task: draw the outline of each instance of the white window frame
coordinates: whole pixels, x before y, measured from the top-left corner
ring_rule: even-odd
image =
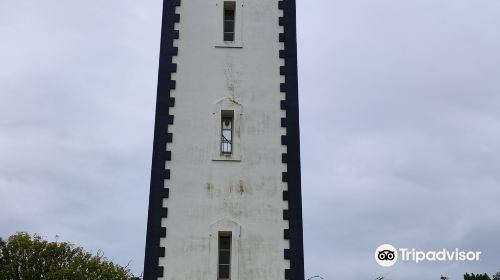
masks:
[[[232,110],[228,111],[222,111],[221,114],[221,136],[220,134],[221,142],[220,144],[221,154],[225,155],[229,155],[233,153],[234,139],[234,112],[235,111]],[[230,129],[224,129],[226,121],[230,124]],[[225,134],[229,134],[229,139],[226,139]],[[230,132],[228,133],[224,133],[228,131]]]
[[[241,161],[242,155],[240,131],[240,125],[243,112],[243,108],[241,104],[229,97],[225,97],[214,104],[213,109],[213,122],[214,126],[212,140],[213,138],[212,151],[212,161]],[[232,153],[228,154],[223,154],[221,151],[221,138],[222,124],[221,120],[224,111],[233,111]]]
[[[210,225],[209,242],[209,266],[210,264],[209,273],[207,279],[218,279],[218,266],[219,262],[218,259],[219,249],[218,245],[220,232],[231,232],[231,257],[230,280],[238,280],[239,269],[238,265],[239,251],[239,244],[241,236],[241,226],[238,222],[225,218],[227,219],[222,219],[215,222]]]
[[[221,230],[218,234],[218,264],[217,268],[218,272],[218,276],[217,279],[220,280],[230,280],[231,278],[231,271],[232,265],[231,261],[232,251],[233,250],[232,245],[232,233],[231,231],[227,232]],[[229,249],[220,249],[221,245],[220,243],[221,237],[224,237],[229,238],[230,242],[229,245]],[[229,276],[229,278],[221,278],[220,273],[221,269],[221,265],[224,266],[228,266]],[[221,256],[220,257],[222,251],[227,251],[229,255],[229,263],[222,263],[220,262]]]
[[[216,20],[215,35],[215,47],[222,48],[243,48],[243,31],[244,9],[244,0],[231,0],[231,2],[235,2],[235,28],[234,41],[224,41],[224,4],[225,0],[215,0],[215,15]]]

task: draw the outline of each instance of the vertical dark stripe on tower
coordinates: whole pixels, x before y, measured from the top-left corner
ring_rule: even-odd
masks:
[[[172,134],[168,132],[168,125],[174,123],[174,118],[170,113],[169,108],[175,106],[175,99],[171,97],[171,90],[175,90],[175,80],[172,79],[172,73],[176,72],[178,66],[171,61],[178,51],[172,42],[179,37],[179,32],[174,28],[176,22],[179,22],[180,18],[179,14],[176,14],[176,7],[180,5],[180,0],[164,0],[159,64],[157,93],[154,134],[152,164],[147,229],[144,269],[143,280],[154,280],[164,276],[164,268],[159,265],[159,258],[165,256],[165,248],[161,247],[160,242],[160,238],[165,237],[167,233],[167,229],[161,226],[162,219],[167,217],[168,209],[163,206],[163,200],[169,197],[169,189],[164,187],[164,180],[171,178],[170,170],[165,168],[166,162],[171,160],[171,152],[166,150],[167,143],[171,142],[173,138]]]
[[[281,126],[286,128],[286,135],[282,136],[282,144],[287,146],[287,153],[282,155],[282,162],[286,164],[286,173],[283,173],[283,181],[288,183],[288,191],[283,192],[283,199],[288,201],[288,210],[283,211],[283,219],[288,220],[290,228],[284,231],[284,238],[289,240],[290,248],[284,251],[284,258],[290,261],[290,269],[285,270],[285,279],[290,280],[304,280],[303,232],[302,223],[301,181],[300,158],[299,115],[298,92],[297,54],[296,35],[296,7],[295,0],[280,0],[278,3],[279,9],[283,11],[283,17],[279,18],[279,25],[283,26],[284,32],[279,34],[279,41],[284,43],[284,48],[279,54],[280,58],[284,58],[284,66],[280,67],[280,75],[285,76],[285,82],[280,85],[280,90],[285,93],[285,100],[281,102],[280,108],[286,112],[286,117],[281,120]]]

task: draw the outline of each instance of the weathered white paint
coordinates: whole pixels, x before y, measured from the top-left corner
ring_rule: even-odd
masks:
[[[246,0],[242,10],[236,12],[237,21],[241,20],[241,43],[241,48],[217,48],[218,37],[222,32],[221,21],[217,18],[222,16],[221,0],[191,0],[184,1],[177,11],[181,16],[181,22],[175,26],[180,32],[180,39],[174,42],[179,48],[178,56],[173,59],[179,68],[172,78],[177,81],[177,88],[171,92],[177,103],[171,110],[176,122],[168,128],[173,134],[173,142],[167,145],[172,152],[172,161],[168,162],[168,167],[171,171],[171,179],[164,182],[170,189],[170,198],[163,201],[169,209],[168,218],[162,220],[162,225],[167,227],[167,237],[161,240],[161,245],[166,248],[166,257],[160,259],[160,265],[165,267],[165,280],[216,280],[216,262],[217,248],[214,244],[214,225],[233,231],[237,268],[231,280],[273,280],[284,279],[284,270],[290,265],[284,260],[283,251],[289,244],[283,237],[283,230],[289,227],[282,214],[287,205],[281,196],[287,185],[281,181],[281,174],[287,167],[281,163],[281,154],[286,152],[286,146],[281,145],[281,135],[285,134],[285,129],[280,127],[280,119],[286,115],[280,108],[280,100],[285,99],[278,86],[285,80],[279,75],[279,68],[283,63],[277,53],[284,47],[277,39],[282,30],[277,21],[282,14],[276,0]],[[235,153],[228,161],[219,155],[220,110],[235,110]]]

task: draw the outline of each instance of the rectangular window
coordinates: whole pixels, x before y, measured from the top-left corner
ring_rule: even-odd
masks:
[[[233,42],[235,37],[235,11],[236,5],[234,1],[224,1],[224,5],[223,6],[224,10],[223,29],[223,40]]]
[[[218,253],[218,280],[230,280],[231,258],[231,238],[232,240],[231,232],[219,232]]]
[[[222,111],[221,116],[221,153],[224,154],[231,154],[233,150],[233,129],[234,117],[233,119],[234,114],[233,111]]]

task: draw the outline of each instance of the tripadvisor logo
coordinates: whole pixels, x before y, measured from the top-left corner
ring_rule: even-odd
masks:
[[[398,253],[395,247],[389,244],[383,244],[376,249],[375,254],[375,259],[378,264],[384,267],[389,267],[394,265],[397,261],[398,257]]]
[[[393,266],[397,262],[399,257],[400,261],[409,262],[413,262],[417,264],[424,261],[433,262],[439,261],[440,262],[456,262],[479,261],[482,253],[481,251],[464,251],[457,248],[453,250],[444,249],[435,251],[420,251],[415,249],[401,248],[397,249],[393,246],[389,244],[384,244],[375,249],[375,260],[380,266],[387,267]]]

